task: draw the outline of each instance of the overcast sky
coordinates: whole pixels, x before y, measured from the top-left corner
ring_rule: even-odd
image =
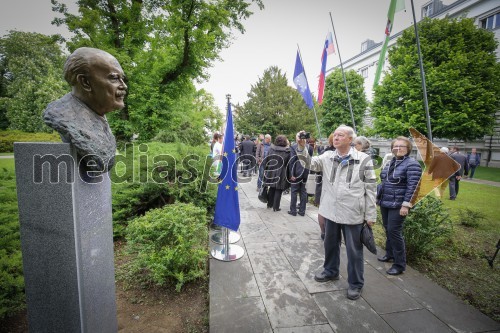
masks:
[[[317,89],[321,55],[326,35],[332,28],[329,12],[331,13],[343,62],[360,52],[362,42],[369,38],[377,42],[382,42],[387,18],[387,12],[390,0],[314,0],[304,1],[282,0],[264,0],[265,9],[261,11],[255,6],[253,15],[244,22],[246,32],[242,35],[237,32],[231,46],[220,54],[223,61],[214,63],[213,67],[209,69],[210,79],[198,85],[213,94],[218,106],[224,111],[226,103],[225,94],[232,94],[232,104],[244,103],[252,85],[256,83],[267,67],[278,66],[287,76],[289,85],[293,86],[292,78],[298,44],[300,48],[306,73],[311,91],[317,96]],[[55,15],[51,10],[50,0],[0,0],[0,35],[4,35],[9,29],[47,34],[59,33],[68,36],[65,27],[58,28],[49,24]],[[412,25],[412,17],[410,0],[405,0],[407,11],[396,13],[393,33]],[[338,52],[328,57],[327,69],[339,63]],[[416,19],[420,19],[420,7],[429,0],[415,0]],[[443,4],[449,4],[454,0],[444,0]],[[69,0],[60,0],[65,3],[74,3]]]

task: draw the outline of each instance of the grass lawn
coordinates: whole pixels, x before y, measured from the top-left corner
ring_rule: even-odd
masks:
[[[5,169],[10,172],[14,172],[14,159],[12,158],[4,158],[0,159],[0,170],[1,172],[4,168]]]
[[[7,153],[0,153],[0,156],[10,156],[15,154],[13,152],[9,152]]]
[[[477,167],[474,176],[474,178],[485,180],[500,182],[500,168],[491,168],[483,167],[479,166],[481,167]]]

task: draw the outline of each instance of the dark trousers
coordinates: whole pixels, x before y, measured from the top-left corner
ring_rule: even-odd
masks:
[[[299,213],[304,214],[306,209],[307,197],[308,199],[306,188],[306,180],[301,179],[296,181],[296,182],[291,184],[291,192],[290,211],[296,213],[297,201],[297,196],[298,194],[300,198],[300,202]]]
[[[328,276],[335,276],[339,275],[340,257],[341,235],[344,234],[345,243],[348,263],[347,261],[348,282],[350,288],[362,288],[364,284],[364,273],[363,250],[363,246],[360,240],[360,236],[362,228],[362,224],[352,225],[342,224],[336,223],[330,220],[326,219],[325,228],[326,226],[324,243],[325,255],[324,270]]]
[[[278,210],[280,207],[280,203],[283,190],[274,188],[273,187],[269,187],[268,194],[268,198],[267,207],[270,208],[272,207],[274,210]]]
[[[477,166],[474,166],[470,165],[469,168],[469,178],[472,179],[473,179],[475,172],[475,170]]]
[[[386,232],[387,239],[386,242],[386,256],[394,258],[394,262],[393,266],[400,270],[406,270],[406,259],[405,244],[403,234],[403,229],[405,217],[404,217],[399,214],[401,208],[390,208],[380,207],[383,222],[383,226]]]
[[[449,178],[449,185],[450,199],[454,199],[457,197],[459,190],[459,184],[460,180],[456,179],[456,176],[453,176]]]

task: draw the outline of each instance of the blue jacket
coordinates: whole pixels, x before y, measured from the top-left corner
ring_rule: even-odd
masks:
[[[299,180],[307,180],[308,178],[309,172],[310,170],[304,167],[300,161],[297,155],[296,148],[297,150],[297,145],[296,143],[291,146],[290,153],[290,161],[288,165],[289,171],[289,173],[291,177],[295,177]],[[311,146],[307,145],[308,152],[311,158],[313,154],[313,150]]]
[[[411,207],[410,202],[420,180],[422,172],[420,164],[413,158],[406,156],[401,160],[394,158],[390,161],[382,171],[380,175],[382,182],[378,187],[377,192],[377,202],[381,207],[390,208],[399,208],[404,205],[404,206]]]

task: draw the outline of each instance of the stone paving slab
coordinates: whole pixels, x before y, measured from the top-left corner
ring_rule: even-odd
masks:
[[[261,297],[249,297],[247,298],[239,298],[217,299],[219,298],[210,299],[210,332],[219,333],[257,333],[255,332],[269,333],[273,332],[263,303]]]
[[[393,332],[393,329],[385,322],[383,318],[378,315],[362,297],[354,301],[346,298],[346,290],[341,291],[314,294],[314,298],[327,318],[333,330],[338,333],[347,332],[345,333],[366,332],[378,332],[382,333]]]
[[[420,333],[455,332],[426,309],[419,309],[417,310],[398,312],[382,315],[381,316],[390,326],[398,332],[416,332]]]
[[[225,262],[214,259],[210,259],[210,273],[209,290],[210,298],[213,299],[217,298],[224,299],[247,297],[260,297],[260,293],[254,276],[250,262],[248,258],[243,258],[239,260],[229,262]]]
[[[315,325],[313,326],[304,326],[300,327],[284,328],[277,328],[273,331],[276,333],[334,333],[334,332],[330,326],[331,325]]]
[[[246,249],[253,268],[254,274],[266,273],[271,274],[283,271],[293,271],[292,267],[276,242],[269,243],[256,243],[246,244]]]
[[[284,327],[292,327],[310,325],[327,324],[328,322],[298,276],[293,272],[281,271],[274,274],[265,273],[263,274],[256,274],[256,278],[271,324],[273,328]]]

